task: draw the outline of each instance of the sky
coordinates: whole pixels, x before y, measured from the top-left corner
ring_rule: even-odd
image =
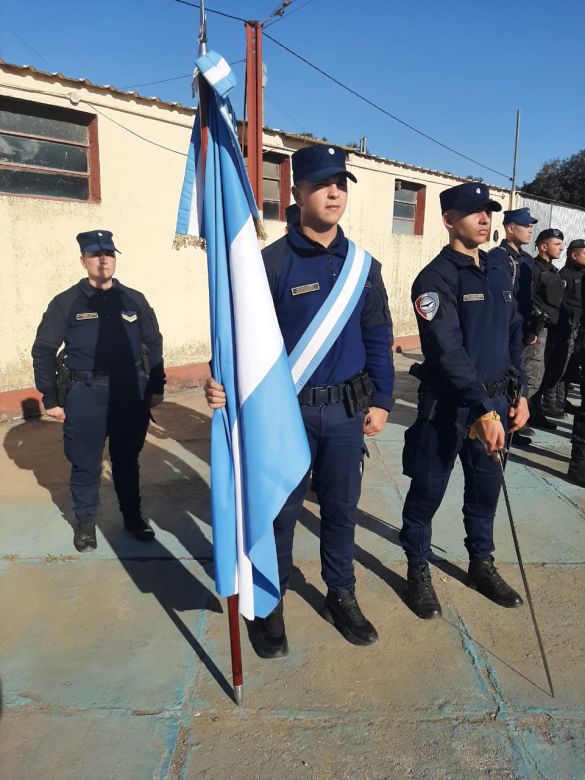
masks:
[[[468,0],[360,0],[292,0],[282,19],[267,25],[265,32],[395,116],[490,169],[483,168],[426,139],[357,99],[264,37],[263,57],[268,76],[265,94],[265,125],[295,133],[309,132],[343,145],[365,136],[370,153],[422,167],[476,177],[501,186],[509,186],[513,163],[516,110],[522,111],[517,182],[531,181],[545,160],[568,157],[585,147],[585,85],[582,35],[585,24],[585,0],[492,0],[491,4]],[[192,106],[190,79],[198,47],[199,10],[172,0],[64,0],[16,2],[0,2],[0,58],[10,62],[135,91]],[[245,44],[243,23],[208,13],[208,44],[233,64],[239,83],[231,98],[238,116],[242,116]],[[207,7],[247,19],[267,19],[279,4],[277,0],[212,0]]]

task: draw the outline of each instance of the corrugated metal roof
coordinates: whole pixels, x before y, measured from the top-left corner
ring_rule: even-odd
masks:
[[[87,79],[70,77],[58,72],[51,73],[39,70],[30,65],[22,66],[0,60],[0,68],[6,68],[18,72],[24,72],[40,77],[56,79],[73,84],[81,85],[111,93],[116,95],[129,96],[135,99],[177,110],[193,113],[195,109],[176,102],[170,102],[157,97],[150,97],[142,95],[134,91],[126,91],[111,85],[99,85]],[[421,173],[438,176],[459,182],[470,180],[448,172],[425,168],[394,160],[383,156],[361,153],[358,149],[334,142],[294,133],[275,128],[264,127],[265,131],[305,142],[324,145],[332,143],[352,154],[378,162],[383,162]],[[489,188],[503,192],[509,192],[508,188],[493,184],[489,184]]]

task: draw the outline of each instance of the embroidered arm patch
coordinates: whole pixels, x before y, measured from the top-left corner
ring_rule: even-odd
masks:
[[[427,292],[422,294],[416,299],[414,304],[417,314],[423,319],[430,322],[438,312],[440,304],[438,292]]]

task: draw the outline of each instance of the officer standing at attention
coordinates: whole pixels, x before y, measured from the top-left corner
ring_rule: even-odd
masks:
[[[165,381],[162,351],[162,338],[154,312],[143,294],[125,286],[113,278],[116,267],[116,250],[111,231],[95,230],[76,235],[81,251],[81,263],[88,276],[52,300],[40,323],[32,350],[36,387],[42,394],[46,414],[56,420],[64,421],[64,452],[71,465],[70,485],[77,524],[74,534],[74,546],[80,552],[97,548],[95,522],[99,498],[99,489],[103,448],[108,435],[113,480],[126,530],[142,542],[154,539],[154,531],[141,516],[138,457],[144,443],[151,409],[162,401]],[[63,368],[56,374],[56,354],[63,341],[65,345]]]
[[[379,261],[365,265],[351,305],[345,311],[348,318],[335,339],[316,356],[311,375],[298,396],[311,451],[311,467],[274,521],[274,525],[282,597],[287,590],[292,569],[293,532],[305,498],[311,469],[321,511],[321,552],[322,576],[328,587],[323,613],[325,619],[334,624],[348,641],[363,646],[377,641],[377,632],[361,611],[355,595],[354,540],[357,507],[361,488],[361,465],[365,434],[374,436],[383,429],[392,406],[394,375],[391,352],[392,324]],[[293,195],[300,209],[300,222],[289,224],[287,234],[263,251],[264,263],[287,353],[291,354],[314,319],[326,309],[331,291],[348,280],[341,270],[354,268],[357,254],[338,224],[347,206],[347,179],[357,180],[346,168],[344,150],[324,144],[300,149],[292,155]],[[255,618],[251,633],[254,649],[262,658],[274,658],[288,654],[282,600],[267,618]],[[211,379],[206,384],[207,403],[215,409],[225,405],[224,389]]]
[[[557,426],[546,417],[542,404],[543,380],[547,358],[546,354],[547,328],[558,324],[563,294],[563,281],[552,261],[559,258],[562,254],[564,235],[559,229],[550,228],[540,232],[536,240],[537,255],[534,260],[532,312],[524,329],[524,362],[527,378],[527,395],[529,404],[531,425],[547,430],[554,430]]]
[[[525,324],[529,321],[532,311],[532,293],[534,258],[521,248],[532,242],[533,227],[538,221],[530,213],[529,208],[524,207],[517,209],[504,211],[503,223],[505,236],[500,245],[490,250],[489,255],[500,259],[508,265],[512,278],[513,292],[521,315]],[[526,429],[516,434],[513,440],[516,445],[526,446],[531,443],[530,435],[534,433],[531,429]]]
[[[449,234],[449,244],[418,275],[412,287],[412,299],[417,317],[424,363],[410,369],[421,380],[417,421],[406,431],[403,457],[404,473],[412,479],[404,506],[400,536],[408,561],[408,602],[414,613],[424,619],[441,617],[441,608],[432,584],[428,561],[431,548],[431,521],[441,503],[457,456],[461,459],[465,480],[463,514],[469,558],[468,585],[505,608],[521,606],[521,598],[502,578],[493,564],[493,524],[500,487],[499,465],[493,455],[505,447],[506,430],[517,431],[528,419],[527,399],[521,398],[516,409],[511,404],[510,383],[522,383],[522,320],[516,309],[508,267],[477,248],[490,237],[492,212],[502,209],[482,183],[465,183],[443,191],[440,198],[444,224]]]

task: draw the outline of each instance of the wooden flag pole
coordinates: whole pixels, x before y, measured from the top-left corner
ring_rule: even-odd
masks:
[[[241,649],[239,617],[239,596],[235,594],[227,598],[231,657],[234,701],[240,707],[243,701],[243,673]],[[201,129],[201,159],[203,166],[205,166],[208,144],[208,114],[207,109],[209,98],[209,88],[205,79],[199,74],[199,105]],[[199,57],[207,53],[207,34],[204,1],[200,2],[200,12]]]

